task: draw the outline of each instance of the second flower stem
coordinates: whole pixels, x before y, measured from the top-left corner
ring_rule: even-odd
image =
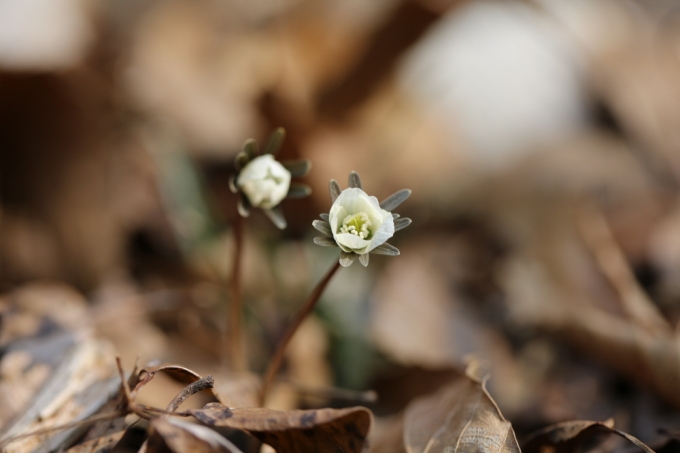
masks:
[[[263,380],[262,389],[260,395],[260,406],[263,406],[268,392],[272,383],[275,378],[282,363],[286,349],[291,340],[306,317],[313,311],[326,287],[332,278],[340,267],[339,260],[336,259],[334,264],[328,271],[310,294],[304,305],[296,315],[293,321],[278,344],[276,349],[270,361]]]
[[[231,351],[231,362],[230,366],[234,371],[241,372],[246,371],[246,365],[243,353],[242,336],[242,299],[241,278],[243,246],[243,233],[245,220],[241,215],[237,214],[234,229],[234,246],[232,268],[229,313],[228,346]]]

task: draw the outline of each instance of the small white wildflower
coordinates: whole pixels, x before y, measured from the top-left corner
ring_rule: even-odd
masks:
[[[386,242],[396,232],[412,224],[409,218],[401,218],[398,214],[391,212],[410,196],[411,191],[407,189],[400,190],[379,203],[375,197],[367,195],[363,190],[359,175],[355,172],[350,172],[348,184],[350,188],[341,191],[339,184],[332,179],[330,183],[330,193],[333,204],[329,213],[320,215],[323,220],[315,220],[312,225],[325,236],[313,238],[315,243],[322,246],[340,247],[341,251],[339,262],[343,266],[350,266],[356,257],[364,267],[369,264],[369,253],[394,256],[399,255],[399,249]]]
[[[270,154],[265,154],[252,159],[241,171],[236,182],[237,187],[247,196],[248,200],[253,207],[265,209],[270,209],[278,205],[287,195],[290,187],[291,177],[291,173]]]
[[[306,159],[283,161],[276,161],[276,156],[280,149],[285,136],[285,129],[277,128],[271,135],[263,150],[260,150],[254,139],[249,139],[244,143],[242,151],[237,154],[234,163],[236,173],[229,178],[229,185],[232,192],[239,195],[237,206],[239,214],[243,217],[248,217],[252,207],[259,208],[280,229],[285,228],[287,224],[280,203],[284,198],[301,198],[307,196],[312,192],[308,185],[298,182],[291,182],[291,178],[304,176],[310,169],[311,163]]]

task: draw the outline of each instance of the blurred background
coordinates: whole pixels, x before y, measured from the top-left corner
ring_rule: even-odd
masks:
[[[218,369],[224,361],[224,331],[236,203],[227,186],[235,155],[249,136],[262,143],[276,126],[287,130],[282,159],[309,158],[314,166],[304,181],[313,187],[312,198],[283,201],[289,228],[280,232],[258,211],[247,220],[244,281],[248,357],[252,369],[260,373],[289,319],[338,252],[314,246],[311,222],[329,209],[328,180],[338,179],[344,188],[351,169],[360,172],[367,192],[381,199],[405,186],[414,194],[398,211],[414,223],[393,239],[403,253],[397,258],[375,256],[367,269],[357,264],[340,272],[292,346],[274,406],[291,408],[340,403],[298,392],[299,388],[376,389],[380,401],[371,406],[379,417],[398,413],[411,399],[449,381],[473,355],[491,372],[490,391],[520,437],[536,428],[567,419],[616,419],[618,427],[652,443],[680,426],[680,345],[676,331],[680,310],[680,7],[678,0],[331,0],[149,0],[145,1],[3,0],[0,4],[0,284],[3,312],[13,313],[17,306],[57,318],[67,299],[82,311],[65,324],[89,328],[111,341],[126,363],[156,359],[180,363],[202,372]],[[4,343],[17,337],[3,329]]]

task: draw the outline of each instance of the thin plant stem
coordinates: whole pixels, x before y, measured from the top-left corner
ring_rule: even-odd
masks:
[[[234,246],[232,266],[232,274],[230,284],[229,327],[227,334],[228,348],[231,352],[231,361],[230,368],[238,372],[242,372],[246,371],[246,365],[243,353],[242,336],[242,289],[241,282],[244,227],[245,219],[238,213],[234,228]]]
[[[322,279],[310,294],[304,305],[296,315],[293,321],[278,344],[276,349],[270,361],[263,380],[262,389],[260,395],[260,406],[263,406],[270,387],[278,372],[283,360],[286,349],[294,335],[298,330],[305,318],[313,311],[325,289],[328,284],[340,267],[339,260],[336,259],[334,265],[330,268]]]

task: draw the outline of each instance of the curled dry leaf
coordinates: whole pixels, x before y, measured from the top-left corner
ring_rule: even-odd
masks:
[[[176,381],[183,384],[190,384],[202,378],[199,374],[183,366],[170,364],[162,364],[164,365],[152,366],[144,368],[139,372],[139,383],[135,390],[137,390],[153,379],[158,372],[163,372]]]
[[[243,452],[221,435],[210,429],[200,425],[192,424],[176,419],[163,417],[154,420],[150,426],[150,434],[146,449],[147,453],[165,453],[169,452],[176,453],[192,452],[199,453],[241,453]]]
[[[614,429],[613,418],[603,422],[580,420],[568,421],[549,426],[533,434],[523,447],[523,453],[539,453],[547,450],[556,453],[570,453],[576,451],[581,451],[581,447],[586,441],[592,449],[594,440],[599,442],[605,435],[614,434],[624,438],[647,453],[653,453],[652,449],[636,438],[624,432]]]
[[[504,419],[495,403],[486,390],[483,384],[469,377],[464,377],[443,388],[432,395],[414,401],[406,409],[404,425],[404,441],[407,453],[432,453],[436,452],[457,453],[473,452],[482,453],[521,453],[511,423]]]
[[[313,451],[323,453],[358,453],[363,451],[372,421],[372,414],[368,409],[361,407],[334,409],[278,411],[264,408],[229,408],[215,404],[198,410],[190,411],[193,416],[203,424],[210,426],[245,430],[263,442],[271,446],[279,453],[295,453],[303,451]]]

